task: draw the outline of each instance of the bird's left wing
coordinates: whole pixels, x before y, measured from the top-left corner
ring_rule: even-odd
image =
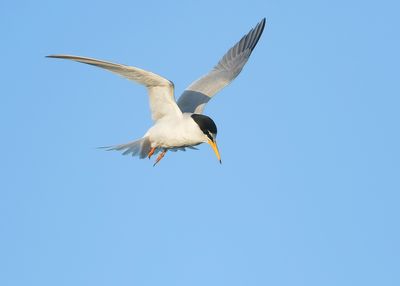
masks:
[[[264,18],[239,41],[231,48],[230,48],[218,63],[211,71],[191,84],[182,94],[178,101],[178,105],[183,112],[202,113],[206,103],[219,91],[226,86],[237,77],[248,60],[260,37],[264,29],[266,20]]]
[[[118,64],[90,58],[70,55],[49,55],[48,58],[55,58],[66,59],[75,61],[99,67],[110,71],[128,79],[134,81],[147,87],[149,95],[150,107],[153,121],[156,121],[165,116],[180,116],[182,113],[176,103],[174,96],[174,86],[172,82],[154,73],[140,69],[135,67]]]

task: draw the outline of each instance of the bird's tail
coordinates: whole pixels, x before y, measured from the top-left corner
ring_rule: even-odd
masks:
[[[116,146],[101,147],[99,148],[103,148],[109,151],[115,150],[116,151],[122,151],[122,155],[126,155],[139,156],[140,158],[141,159],[146,158],[149,153],[151,149],[151,143],[147,136],[142,138],[125,144],[115,145]]]

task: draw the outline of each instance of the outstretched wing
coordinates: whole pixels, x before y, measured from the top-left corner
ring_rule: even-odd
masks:
[[[182,114],[175,101],[174,94],[174,86],[172,82],[156,74],[135,67],[118,64],[85,57],[66,55],[49,55],[48,58],[54,58],[67,59],[99,67],[110,71],[135,82],[146,86],[148,90],[152,119],[155,121],[165,116],[178,116]]]
[[[265,26],[265,18],[260,22],[256,26],[228,51],[218,63],[209,73],[192,83],[182,94],[178,101],[179,108],[184,112],[202,113],[206,103],[219,91],[226,86],[237,77],[248,60],[260,37]]]

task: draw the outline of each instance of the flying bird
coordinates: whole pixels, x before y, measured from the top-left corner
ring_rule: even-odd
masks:
[[[156,159],[154,166],[163,158],[168,151],[186,150],[184,148],[197,149],[193,147],[203,143],[208,143],[212,148],[221,164],[222,163],[216,141],[217,127],[213,120],[209,117],[203,114],[204,107],[213,96],[237,77],[246,63],[260,38],[266,23],[264,18],[232,47],[226,53],[212,70],[189,85],[176,103],[174,96],[174,83],[152,72],[135,67],[85,57],[70,55],[50,55],[46,57],[71,60],[99,67],[146,86],[148,91],[151,114],[154,124],[140,139],[124,144],[106,147],[109,150],[122,151],[124,155],[138,156],[142,159],[161,152]]]

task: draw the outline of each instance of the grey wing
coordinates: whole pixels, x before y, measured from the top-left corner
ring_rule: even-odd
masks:
[[[54,58],[67,59],[99,67],[110,71],[128,79],[146,86],[148,90],[152,119],[155,121],[165,116],[178,116],[182,114],[175,101],[174,94],[174,86],[172,82],[154,73],[140,69],[140,68],[129,66],[108,62],[91,58],[69,55],[50,55],[49,58]]]
[[[202,113],[207,102],[219,91],[226,86],[237,77],[248,60],[260,37],[264,29],[266,20],[264,19],[260,22],[252,29],[237,43],[230,49],[228,51],[211,71],[191,84],[182,94],[178,101],[178,105],[182,112]]]

